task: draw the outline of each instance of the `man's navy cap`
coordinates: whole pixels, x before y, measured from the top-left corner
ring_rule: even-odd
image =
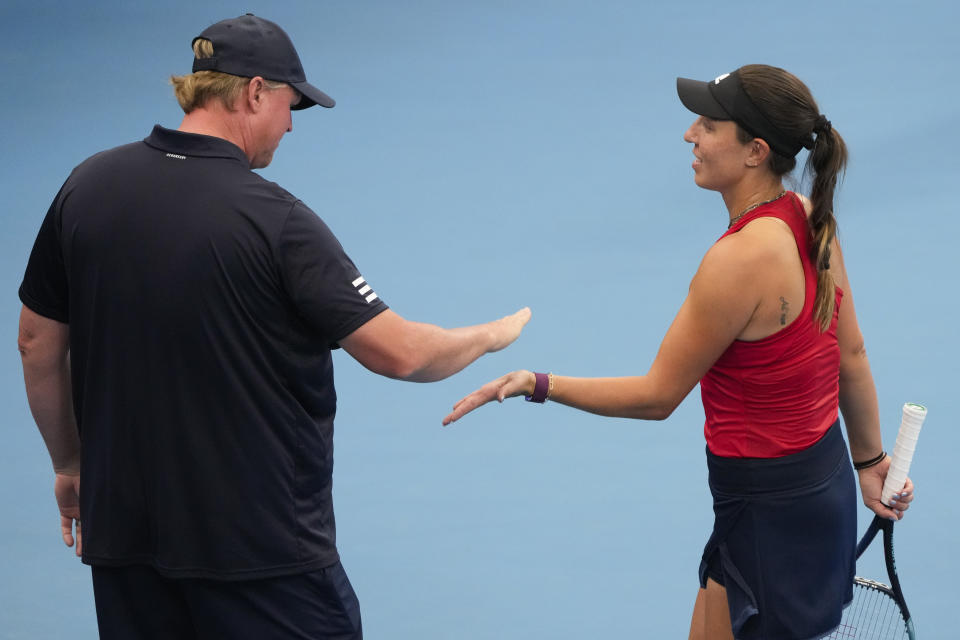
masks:
[[[267,80],[287,83],[296,89],[302,96],[299,102],[291,108],[295,110],[305,109],[316,104],[329,108],[335,106],[335,100],[307,82],[301,62],[291,40],[279,25],[249,13],[242,16],[213,24],[193,40],[206,39],[213,43],[214,56],[209,58],[195,58],[192,71],[210,70],[243,77],[260,76]]]
[[[802,141],[795,140],[781,132],[754,103],[743,87],[737,70],[708,82],[700,81],[684,78],[677,78],[677,91],[681,101],[687,109],[699,115],[718,120],[731,120],[737,123],[752,136],[765,140],[773,150],[782,155],[794,157],[804,145]]]

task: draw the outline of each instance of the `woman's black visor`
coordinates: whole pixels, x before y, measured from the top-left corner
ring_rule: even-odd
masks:
[[[774,151],[785,156],[794,157],[804,145],[802,142],[794,140],[779,131],[753,102],[742,86],[738,71],[734,71],[707,82],[677,77],[677,91],[681,101],[687,109],[699,115],[718,120],[733,120],[752,136],[764,139]]]

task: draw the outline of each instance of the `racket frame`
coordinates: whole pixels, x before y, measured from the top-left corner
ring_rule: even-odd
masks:
[[[879,591],[891,597],[900,610],[909,638],[915,640],[916,636],[912,618],[903,595],[896,566],[893,542],[893,521],[879,515],[875,515],[873,520],[857,545],[856,556],[858,560],[875,538],[878,532],[882,532],[883,542],[883,554],[890,586],[881,582],[857,576],[854,581],[861,586]]]

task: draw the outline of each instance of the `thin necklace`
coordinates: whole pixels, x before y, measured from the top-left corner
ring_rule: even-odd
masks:
[[[761,206],[772,203],[781,198],[785,195],[786,191],[782,190],[778,195],[771,199],[753,204],[749,206],[738,214],[738,215],[731,219],[728,225],[728,229],[732,227],[737,222],[746,214]]]

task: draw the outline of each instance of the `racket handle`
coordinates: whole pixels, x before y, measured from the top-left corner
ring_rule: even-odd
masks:
[[[889,507],[892,495],[902,490],[906,481],[920,431],[928,410],[923,405],[908,403],[903,406],[901,424],[892,455],[892,459],[881,494],[881,502]]]

